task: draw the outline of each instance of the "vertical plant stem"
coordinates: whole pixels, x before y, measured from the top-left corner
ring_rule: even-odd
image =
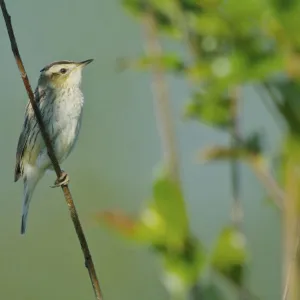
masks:
[[[240,167],[239,163],[236,158],[233,157],[230,162],[231,192],[232,190],[232,220],[235,227],[239,230],[241,230],[241,225],[243,217],[243,213],[241,201],[241,181]],[[238,144],[240,139],[239,126],[239,122],[238,118],[239,114],[239,109],[240,87],[235,87],[230,90],[231,96],[231,119],[230,140],[231,148],[234,149],[238,148]]]
[[[152,64],[152,75],[153,79],[152,84],[152,89],[154,97],[155,114],[157,121],[157,126],[160,136],[163,155],[163,160],[166,166],[169,176],[180,185],[180,176],[179,163],[176,144],[176,140],[171,108],[169,102],[169,96],[164,74],[163,66],[159,62]],[[147,54],[151,57],[158,58],[162,56],[162,50],[157,37],[157,30],[155,21],[150,10],[144,15],[143,22],[146,50]]]
[[[292,275],[294,272],[294,267],[295,263],[297,263],[299,249],[300,239],[299,237],[300,233],[300,223],[298,220],[297,231],[296,230],[297,237],[296,244],[294,248],[294,250],[290,258],[291,259],[287,266],[286,264],[286,269],[285,271],[286,275],[284,279],[284,283],[282,300],[287,300],[289,296],[290,284],[292,276]]]
[[[300,299],[300,270],[299,251],[300,205],[300,172],[299,168],[300,162],[300,141],[298,136],[291,136],[288,137],[286,147],[286,151],[285,179],[287,200],[284,203],[283,219],[284,233],[284,252],[283,275],[283,300],[296,300]]]
[[[270,171],[269,171],[267,166],[262,156],[253,156],[248,159],[249,164],[252,168],[257,177],[265,188],[271,199],[277,207],[281,210],[283,210],[284,203],[286,200],[286,196],[284,192]]]
[[[241,199],[241,176],[240,165],[236,157],[232,157],[230,163],[231,192],[232,194],[232,219],[233,225],[238,232],[242,233],[242,227],[243,213]],[[238,148],[240,139],[239,124],[239,117],[240,95],[240,88],[236,86],[230,90],[231,111],[230,145],[232,149]],[[246,296],[245,290],[243,284],[244,266],[241,266],[241,281],[238,285],[238,299],[244,299]]]

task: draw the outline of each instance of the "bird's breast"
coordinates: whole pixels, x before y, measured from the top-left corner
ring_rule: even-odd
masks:
[[[71,151],[77,139],[81,123],[82,110],[83,104],[83,96],[80,90],[71,90],[73,89],[64,91],[56,96],[56,98],[53,102],[53,111],[52,120],[49,124],[49,130],[57,157],[61,161],[65,159]]]

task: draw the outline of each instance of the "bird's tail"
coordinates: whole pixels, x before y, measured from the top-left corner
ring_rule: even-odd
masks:
[[[24,184],[23,205],[22,215],[21,226],[21,234],[25,234],[26,228],[27,218],[31,199],[36,185],[41,177],[42,177],[40,173],[36,170],[30,170],[30,172],[25,172],[27,173],[24,177]]]

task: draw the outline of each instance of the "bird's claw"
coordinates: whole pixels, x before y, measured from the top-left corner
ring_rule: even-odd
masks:
[[[63,186],[68,185],[69,181],[69,177],[67,173],[63,171],[62,172],[59,178],[57,178],[53,186],[50,187],[53,188],[54,188]]]

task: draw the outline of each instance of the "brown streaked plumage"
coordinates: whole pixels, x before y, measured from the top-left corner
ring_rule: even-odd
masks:
[[[35,95],[46,129],[48,133],[58,160],[60,162],[64,161],[68,156],[76,143],[81,123],[82,110],[84,99],[80,88],[82,68],[93,60],[87,60],[82,62],[63,61],[59,61],[49,64],[41,70],[41,74],[38,81],[38,85],[35,91]],[[20,135],[17,147],[16,160],[14,179],[16,182],[21,177],[23,178],[24,186],[23,207],[21,233],[24,234],[26,229],[26,224],[30,201],[36,185],[43,176],[47,169],[52,169],[51,161],[48,156],[47,149],[45,145],[31,105],[28,103],[25,113],[25,118],[22,131]],[[66,182],[69,179],[65,178]]]

